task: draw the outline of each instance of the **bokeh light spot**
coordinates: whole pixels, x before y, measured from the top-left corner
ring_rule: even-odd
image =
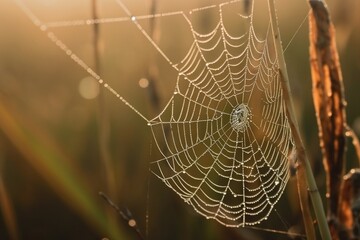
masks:
[[[129,226],[131,227],[135,227],[136,225],[136,221],[134,219],[130,219],[128,222]]]
[[[139,81],[139,86],[142,88],[147,88],[149,85],[149,80],[145,78],[141,78]]]
[[[82,97],[86,99],[93,99],[97,97],[99,93],[99,85],[97,81],[94,78],[90,77],[86,77],[81,80],[79,84],[79,92]]]

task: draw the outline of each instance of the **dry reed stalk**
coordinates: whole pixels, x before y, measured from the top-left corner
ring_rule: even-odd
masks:
[[[345,102],[344,97],[342,75],[336,47],[335,36],[335,29],[331,22],[326,6],[320,1],[309,1],[312,8],[309,18],[310,26],[310,56],[311,70],[313,85],[313,98],[319,130],[320,145],[322,150],[324,167],[328,175],[327,182],[327,192],[330,196],[328,199],[328,212],[330,218],[337,215],[342,177],[344,175],[346,127]]]
[[[347,125],[345,109],[346,105],[341,67],[337,50],[335,36],[335,29],[333,25],[326,5],[323,0],[308,0],[312,10],[309,17],[310,31],[310,60],[313,88],[313,98],[319,130],[319,136],[323,157],[323,162],[326,174],[327,184],[328,220],[333,240],[342,240],[353,239],[352,230],[358,221],[353,221],[354,209],[353,202],[359,200],[358,188],[354,182],[359,183],[358,178],[358,171],[352,171],[343,179],[346,167],[345,153],[346,151],[346,136],[349,135],[353,138],[353,143],[359,157],[360,155],[360,149],[358,140],[356,136]]]

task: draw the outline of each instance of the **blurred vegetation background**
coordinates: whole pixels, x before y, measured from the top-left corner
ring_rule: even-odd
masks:
[[[87,73],[64,54],[41,32],[11,0],[1,0],[0,5],[0,203],[0,239],[99,239],[106,237],[113,239],[136,239],[134,232],[97,193],[102,190],[122,209],[129,209],[143,234],[150,239],[290,239],[286,235],[246,229],[231,229],[199,216],[160,181],[149,173],[149,164],[154,158],[151,132],[143,120],[106,90],[103,103],[97,100],[98,86],[92,82]],[[160,112],[153,107],[148,88],[141,87],[140,80],[147,77],[149,73],[154,74],[160,100],[160,107],[164,105],[173,92],[176,77],[176,73],[156,52],[149,43],[130,22],[100,24],[99,62],[102,77],[138,110],[150,119]],[[308,25],[306,21],[285,52],[297,114],[319,187],[323,197],[325,184],[318,141],[318,133],[311,95],[311,84],[308,55]],[[360,37],[360,4],[357,0],[328,1],[337,32],[338,47],[344,76],[348,121],[358,135],[360,135],[360,111],[359,107]],[[91,1],[32,0],[25,2],[43,22],[92,18]],[[179,60],[184,54],[192,40],[181,17],[163,17],[156,20],[156,36],[160,46],[170,58]],[[294,179],[291,180],[281,201],[276,207],[277,212],[272,220],[258,227],[286,231],[290,228],[301,233],[301,219]],[[93,26],[81,26],[54,29],[55,33],[90,66],[94,66],[93,49]],[[279,22],[284,46],[288,43],[309,11],[306,1],[296,1],[277,0]],[[108,194],[107,178],[99,150],[99,111],[106,107],[110,130],[108,148],[116,183],[115,190]],[[192,1],[173,1],[157,0],[157,13],[187,10],[220,2],[200,0]],[[122,17],[127,15],[111,0],[98,0],[98,17]],[[152,0],[123,0],[135,15],[145,15],[151,12]],[[196,20],[201,28],[216,21],[216,15],[208,15]],[[350,168],[358,165],[353,148],[349,143],[347,158]],[[148,19],[140,22],[147,31],[150,27]],[[267,23],[267,19],[259,12],[259,22]]]

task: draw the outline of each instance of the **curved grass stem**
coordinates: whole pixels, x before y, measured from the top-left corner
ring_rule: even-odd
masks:
[[[300,172],[305,166],[305,172],[309,193],[318,224],[320,233],[323,239],[330,240],[331,237],[321,198],[315,181],[310,164],[306,155],[305,149],[301,137],[297,121],[295,115],[291,94],[288,75],[282,47],[281,43],[280,32],[278,27],[278,23],[275,11],[275,7],[274,0],[268,0],[270,15],[272,24],[272,28],[279,65],[280,72],[284,95],[284,99],[286,103],[288,118],[294,137],[297,153],[297,158]],[[308,217],[304,218],[305,222],[306,232],[308,239],[314,239],[315,236],[312,222],[309,222]],[[307,203],[302,201],[303,200],[307,199],[300,195],[305,191],[299,191],[302,209],[307,208]],[[309,210],[307,210],[302,214],[308,214]],[[302,181],[304,180],[298,177],[298,181]]]

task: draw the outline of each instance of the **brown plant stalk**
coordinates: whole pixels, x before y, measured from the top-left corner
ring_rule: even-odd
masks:
[[[310,32],[310,61],[313,89],[313,98],[319,130],[319,137],[323,158],[323,163],[326,174],[327,204],[327,215],[331,232],[332,239],[349,239],[349,237],[341,235],[339,231],[344,223],[344,210],[340,207],[343,197],[342,190],[344,182],[343,177],[345,170],[346,134],[347,130],[346,125],[346,116],[345,109],[346,105],[344,93],[343,81],[335,37],[335,29],[332,23],[326,4],[322,1],[318,1],[310,0],[311,12],[309,16]]]
[[[100,159],[103,165],[105,178],[105,183],[106,189],[109,195],[115,200],[117,199],[116,181],[113,166],[111,159],[111,155],[109,151],[109,140],[110,126],[108,117],[108,113],[105,102],[105,95],[104,93],[105,89],[101,88],[99,89],[98,104],[98,127],[99,137],[98,139],[100,155]],[[94,67],[95,71],[100,75],[101,74],[100,61],[100,56],[99,25],[94,23],[93,28],[93,47]],[[97,20],[98,16],[97,5],[98,0],[92,0],[92,18]]]
[[[158,72],[159,70],[154,60],[154,56],[151,56],[152,59],[149,62],[146,76],[149,83],[148,88],[147,88],[150,100],[153,110],[159,110],[160,106],[160,101],[161,99],[160,94],[157,88],[157,84],[156,84],[158,77]],[[160,30],[158,26],[157,18],[150,18],[149,23],[149,36],[153,39],[154,43],[158,44],[160,39]],[[157,5],[157,0],[149,0],[151,1],[150,8],[150,14],[154,15],[156,13]]]

